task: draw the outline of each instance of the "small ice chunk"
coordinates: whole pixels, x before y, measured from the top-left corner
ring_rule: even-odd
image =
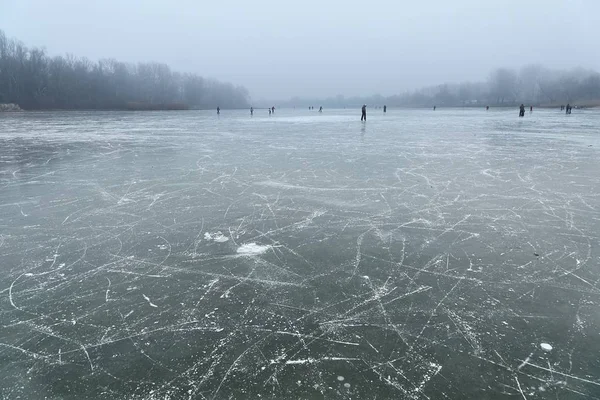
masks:
[[[346,379],[342,376],[337,376],[337,380],[341,382],[345,380]]]
[[[205,240],[211,241],[211,240],[218,243],[223,243],[229,241],[229,237],[225,236],[222,232],[219,231],[214,233],[205,232],[204,237]]]
[[[543,349],[541,350],[548,351],[546,352],[552,351],[553,347],[550,344],[546,343],[541,343],[540,346]]]
[[[223,243],[228,241],[229,239],[228,237],[224,235],[220,232],[217,232],[214,237],[214,241],[218,243]]]
[[[257,255],[262,254],[269,250],[272,246],[268,245],[259,245],[255,243],[246,243],[248,244],[244,244],[237,249],[237,253],[239,254],[246,255]]]
[[[344,387],[348,389],[352,386],[351,385],[350,383],[344,383]]]

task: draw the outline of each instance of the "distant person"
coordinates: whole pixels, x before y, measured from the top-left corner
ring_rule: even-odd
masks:
[[[319,113],[322,113],[323,111],[323,107],[321,106],[320,105]]]
[[[565,106],[563,105],[561,105],[561,110],[562,112],[565,108]]]
[[[520,106],[519,117],[524,117],[525,113],[525,107],[522,103]]]
[[[383,107],[383,112],[386,113],[387,111],[387,107],[385,104]]]
[[[490,110],[489,109],[489,106],[486,106],[486,111]]]
[[[270,108],[268,110],[270,116],[272,113],[272,112]]]
[[[217,107],[217,113],[219,116],[220,112],[220,107]]]
[[[253,108],[253,107],[250,108],[251,116],[253,116],[254,109]]]
[[[363,104],[361,111],[362,111],[361,120],[362,121],[366,121],[367,117],[366,108],[367,108],[366,103],[364,106]]]
[[[274,113],[275,109],[274,105],[271,110],[272,110],[272,113]]]
[[[534,112],[533,111],[533,107],[531,105],[530,107],[530,113]]]
[[[434,104],[433,108],[434,112],[436,110],[436,106]]]
[[[566,114],[571,114],[571,110],[573,108],[569,105],[571,104],[567,104],[566,109]]]

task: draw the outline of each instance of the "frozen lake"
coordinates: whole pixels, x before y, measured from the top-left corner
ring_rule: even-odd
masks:
[[[253,119],[247,111],[147,113],[93,112],[0,114],[0,399],[94,399],[592,399],[600,397],[600,111],[578,111],[569,116],[557,110],[537,110],[519,119],[517,110],[387,110],[369,110],[367,124],[360,123],[360,110],[327,110],[322,114],[300,110],[256,111]]]

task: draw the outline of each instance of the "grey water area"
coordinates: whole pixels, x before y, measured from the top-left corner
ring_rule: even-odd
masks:
[[[571,116],[557,110],[536,110],[519,119],[517,109],[447,109],[427,110],[368,109],[368,122],[360,123],[360,110],[277,110],[269,117],[266,110],[247,111],[117,112],[39,112],[0,115],[0,399],[600,399],[600,110],[574,110]]]

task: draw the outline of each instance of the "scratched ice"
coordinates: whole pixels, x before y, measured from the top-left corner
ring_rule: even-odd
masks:
[[[454,110],[370,112],[368,124],[361,124],[355,111],[330,111],[320,114],[281,109],[272,117],[239,111],[163,113],[37,113],[0,116],[0,399],[238,399],[255,398],[292,399],[579,399],[600,398],[600,269],[599,265],[600,199],[600,111],[578,111],[569,116],[554,110],[539,110],[519,120],[515,111]]]

